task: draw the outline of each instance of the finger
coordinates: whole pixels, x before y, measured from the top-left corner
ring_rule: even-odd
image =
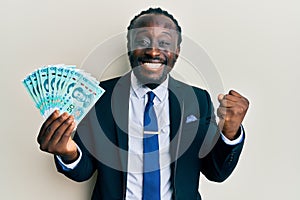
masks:
[[[229,109],[241,107],[243,108],[247,108],[248,106],[249,105],[242,100],[236,101],[226,100],[222,100],[220,103],[219,107],[224,107]]]
[[[47,150],[47,148],[49,144],[49,142],[55,132],[62,123],[67,119],[69,115],[66,113],[64,113],[61,115],[52,122],[47,128],[44,132],[43,136],[40,139],[40,146],[41,150]]]
[[[221,118],[220,119],[218,123],[218,127],[220,131],[222,131],[225,123],[225,120]]]
[[[237,102],[226,99],[222,99],[220,102],[220,107],[230,108],[236,106]]]
[[[46,133],[43,137],[44,140],[46,141],[50,141],[50,140],[57,130],[65,121],[69,116],[66,112],[65,112],[56,119],[50,124],[46,130]]]
[[[224,94],[226,95],[222,94],[219,94],[218,96],[218,100],[219,102],[226,99],[227,100],[236,101],[240,100],[240,97],[235,96],[230,94]]]
[[[240,101],[242,97],[235,96],[230,94],[226,94],[223,99],[229,100],[235,102],[236,102]]]
[[[238,92],[234,90],[230,90],[229,93],[231,95],[238,97],[242,97],[242,95],[238,93]]]
[[[68,129],[70,125],[71,127],[72,122],[74,122],[74,118],[72,115],[70,116],[60,125],[52,136],[49,142],[52,144],[50,145],[55,145],[61,140],[62,134],[63,136]]]
[[[39,144],[41,143],[41,139],[44,135],[46,131],[46,130],[53,121],[59,117],[59,110],[55,110],[46,120],[42,125],[40,129],[40,131],[38,135],[37,140]]]
[[[76,124],[74,121],[72,122],[71,122],[70,126],[67,127],[69,128],[67,128],[62,136],[59,141],[58,144],[65,146],[66,146],[66,145],[68,142],[75,128]]]
[[[225,120],[227,112],[227,109],[223,107],[219,107],[217,110],[217,115],[220,119],[224,119]]]
[[[244,109],[245,110],[247,110],[249,106],[249,102],[248,99],[247,99],[243,97],[239,97],[241,98],[231,95],[227,95],[226,98],[226,100],[228,100],[234,103],[230,104],[233,106],[231,107],[240,107]]]
[[[225,96],[224,94],[219,94],[218,96],[218,100],[219,102],[223,100]]]

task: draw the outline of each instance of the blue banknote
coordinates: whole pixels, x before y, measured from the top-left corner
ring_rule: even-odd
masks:
[[[104,89],[99,86],[99,81],[83,70],[77,69],[75,65],[68,65],[60,64],[58,65],[49,65],[39,68],[25,77],[25,78],[22,82],[34,102],[35,106],[39,109],[41,115],[45,118],[49,117],[54,110],[60,110],[60,113],[66,112],[74,116],[74,118],[77,124],[81,121],[91,108],[105,92]]]

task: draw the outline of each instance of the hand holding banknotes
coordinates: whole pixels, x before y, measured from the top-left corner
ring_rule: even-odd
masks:
[[[55,110],[43,124],[41,128],[37,139],[41,150],[57,155],[61,156],[62,160],[66,163],[70,163],[77,159],[78,157],[77,147],[74,141],[72,140],[71,135],[76,125],[73,116],[66,113],[60,114],[58,110]]]
[[[76,144],[72,139],[71,135],[75,128],[101,96],[103,95],[104,91],[99,85],[99,82],[89,74],[80,69],[76,69],[76,66],[60,64],[58,65],[48,65],[40,68],[29,74],[22,82],[41,114],[46,119],[41,128],[38,137],[38,141],[41,150],[57,155],[61,156],[66,163],[76,159],[78,155]]]

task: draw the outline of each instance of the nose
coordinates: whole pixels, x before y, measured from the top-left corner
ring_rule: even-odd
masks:
[[[153,46],[146,49],[145,54],[149,56],[154,58],[160,56],[160,49],[153,45]]]

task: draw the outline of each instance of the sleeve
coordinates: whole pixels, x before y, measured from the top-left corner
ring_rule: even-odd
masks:
[[[239,136],[239,137],[234,140],[230,140],[225,136],[224,135],[222,132],[220,132],[222,139],[226,144],[231,145],[235,145],[242,142],[244,138],[244,134],[243,127],[241,124],[240,128],[241,126],[241,132]]]
[[[77,166],[80,161],[82,156],[82,152],[78,146],[77,144],[76,144],[79,155],[79,157],[72,163],[68,164],[64,163],[61,157],[57,155],[56,156],[57,161],[58,159],[58,164],[61,165],[62,169],[65,171],[69,171],[73,169]]]
[[[208,152],[205,156],[201,157],[201,171],[205,176],[209,180],[217,182],[222,182],[228,178],[233,171],[237,164],[244,144],[245,136],[245,132],[243,127],[241,126],[239,130],[241,137],[237,139],[236,143],[227,144],[222,136],[221,132],[218,128],[215,117],[212,103],[208,93],[206,91],[208,106],[208,110],[206,118],[207,131],[206,135],[210,137],[212,142],[209,144],[211,145]]]
[[[88,151],[84,146],[80,139],[80,138],[76,132],[73,139],[78,146],[81,151],[81,157],[78,161],[77,165],[72,169],[72,167],[69,168],[61,163],[57,156],[54,156],[56,166],[58,171],[66,176],[71,179],[78,182],[86,181],[87,180],[92,176],[96,169],[96,162],[94,158]]]

